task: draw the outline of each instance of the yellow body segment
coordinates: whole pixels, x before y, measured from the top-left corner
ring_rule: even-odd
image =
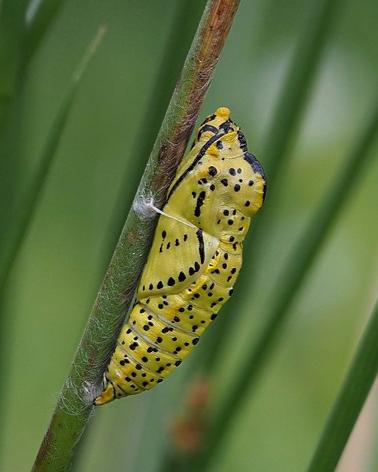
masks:
[[[230,296],[242,264],[242,245],[252,217],[262,207],[265,191],[265,180],[262,168],[256,158],[248,152],[244,136],[237,125],[230,119],[230,110],[222,106],[212,115],[206,118],[200,127],[191,150],[180,165],[168,193],[168,199],[158,223],[152,247],[138,287],[137,301],[120,333],[117,345],[104,376],[104,391],[95,401],[95,405],[101,405],[123,396],[136,394],[152,388],[170,374],[191,351],[198,342],[201,335]]]

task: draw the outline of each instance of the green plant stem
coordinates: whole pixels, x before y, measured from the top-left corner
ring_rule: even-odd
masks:
[[[335,470],[356,421],[377,375],[378,369],[378,302],[374,309],[358,347],[350,368],[329,416],[319,442],[312,459],[307,472],[331,472]]]
[[[226,37],[239,4],[239,0],[209,0],[185,62],[181,77],[173,95],[133,203],[97,297],[70,371],[58,399],[57,405],[33,467],[33,471],[61,471],[68,470],[75,450],[93,409],[94,390],[100,385],[102,374],[114,346],[117,336],[133,297],[138,277],[141,272],[151,243],[156,222],[156,215],[150,215],[143,205],[146,199],[152,197],[156,206],[161,207],[164,203],[166,191],[175,174],[176,169],[185,149]]]
[[[133,163],[143,163],[152,147],[166,110],[178,76],[205,5],[205,0],[197,1],[194,5],[192,0],[181,0],[177,5],[166,44],[164,50],[152,88],[149,94],[148,102],[142,117],[140,127],[136,134],[130,154],[133,158]],[[138,165],[129,166],[125,169],[109,226],[109,232],[104,243],[103,271],[104,271],[113,251],[123,227],[125,216],[128,212],[131,198],[135,191],[130,182],[138,182],[140,175]],[[88,444],[90,430],[95,427],[97,416],[89,424],[83,435],[75,455],[73,470],[81,471],[81,462],[85,457]],[[154,419],[151,415],[160,414],[160,410],[156,414],[153,408],[151,413],[148,417],[149,426],[155,424]],[[137,446],[143,448],[143,443]]]
[[[201,471],[205,468],[210,457],[214,457],[220,447],[233,419],[242,408],[252,388],[276,345],[285,323],[290,313],[290,309],[295,298],[304,282],[312,264],[347,198],[356,187],[357,181],[369,161],[374,155],[370,151],[378,132],[378,99],[374,110],[362,133],[335,182],[331,185],[331,189],[312,219],[307,229],[301,237],[288,258],[289,263],[285,265],[285,273],[279,278],[280,282],[274,291],[275,295],[268,313],[265,327],[259,337],[256,346],[245,356],[239,369],[240,374],[233,382],[223,407],[215,420],[209,436],[209,441],[206,453],[201,462]]]

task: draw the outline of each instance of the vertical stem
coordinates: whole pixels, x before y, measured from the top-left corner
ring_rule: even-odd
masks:
[[[187,58],[179,81],[173,95],[135,198],[90,316],[71,368],[60,395],[50,425],[43,441],[34,465],[33,471],[63,471],[69,469],[73,454],[93,410],[92,402],[106,364],[112,351],[126,312],[132,300],[137,280],[140,274],[151,243],[157,215],[149,215],[144,205],[146,197],[152,197],[156,205],[161,207],[164,203],[166,190],[173,178],[179,162],[183,154],[227,35],[239,4],[239,0],[209,0],[207,4]]]

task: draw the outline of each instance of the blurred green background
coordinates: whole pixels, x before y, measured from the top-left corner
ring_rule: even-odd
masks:
[[[205,2],[193,1],[182,15],[184,0],[107,0],[66,0],[62,4],[24,74],[3,125],[0,143],[2,250],[6,250],[6,237],[13,213],[37,168],[43,147],[74,70],[99,25],[106,24],[109,32],[86,72],[56,154],[52,171],[1,303],[2,316],[1,471],[29,471],[46,428],[114,244],[141,175],[157,128],[144,131],[149,113],[161,117]],[[213,460],[212,471],[304,471],[377,294],[378,229],[377,210],[378,159],[374,160],[355,187],[294,306],[278,347],[249,402],[235,420],[220,454]],[[378,2],[350,0],[342,4],[308,96],[306,107],[290,147],[290,161],[279,178],[281,189],[275,212],[258,247],[250,247],[259,263],[250,293],[236,291],[238,317],[226,339],[218,340],[225,346],[215,372],[216,386],[215,409],[238,367],[238,362],[256,339],[276,284],[284,272],[288,253],[339,170],[375,99],[378,65]],[[200,115],[201,119],[219,106],[229,106],[247,136],[250,148],[264,165],[263,146],[275,137],[266,135],[298,35],[311,1],[247,0],[241,5]],[[173,448],[168,432],[176,415],[182,413],[183,384],[195,373],[195,362],[188,361],[162,386],[146,394],[118,402],[97,410],[85,437],[75,469],[83,472],[104,470],[157,471],[167,448]],[[377,387],[347,451],[348,458],[338,467],[342,471],[373,471],[378,464]],[[167,57],[167,49],[176,33],[176,45]],[[241,277],[248,279],[250,268],[245,264]],[[211,333],[206,334],[201,344],[205,345]]]

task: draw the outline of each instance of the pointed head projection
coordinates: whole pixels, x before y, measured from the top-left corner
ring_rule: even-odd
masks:
[[[206,152],[215,158],[222,156],[224,158],[231,158],[240,156],[241,148],[239,136],[242,138],[243,149],[246,149],[245,139],[240,130],[238,125],[231,120],[230,116],[231,112],[228,107],[219,107],[214,114],[208,116],[199,127],[195,141],[193,145],[201,146],[206,146]]]
[[[237,128],[230,118],[231,112],[229,108],[225,107],[219,107],[214,114],[208,116],[202,123],[199,127],[196,138],[195,143],[203,144],[213,137],[217,135],[222,135],[233,131]]]

